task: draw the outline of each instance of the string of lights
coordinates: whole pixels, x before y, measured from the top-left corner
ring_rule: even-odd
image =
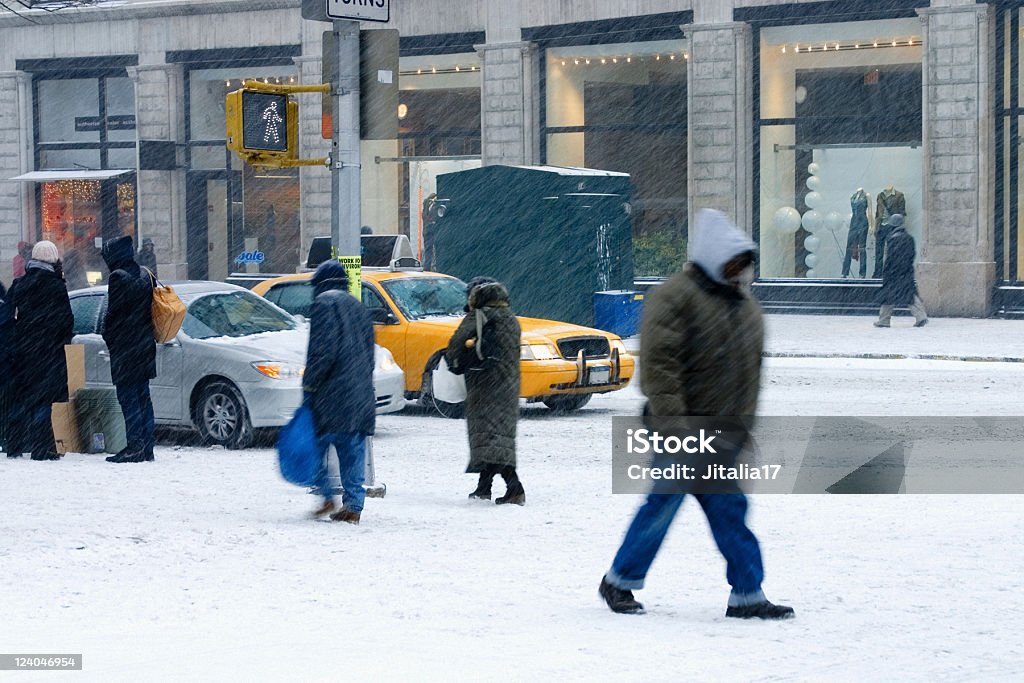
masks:
[[[793,45],[784,44],[780,48],[781,53],[786,54],[790,51],[797,54],[806,54],[818,52],[889,48],[921,46],[923,41],[917,37],[897,38],[875,39],[865,41],[843,42],[835,42],[829,41],[817,43],[797,43]]]
[[[667,61],[673,61],[680,57],[684,60],[689,60],[689,51],[682,51],[681,53],[675,52],[657,53],[653,55],[636,56],[628,55],[621,55],[597,57],[574,57],[556,58],[550,61],[559,63],[564,67],[571,66],[591,66],[596,65],[644,63]]]

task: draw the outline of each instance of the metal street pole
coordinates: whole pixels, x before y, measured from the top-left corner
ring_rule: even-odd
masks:
[[[336,81],[331,83],[334,100],[333,112],[331,233],[333,245],[338,256],[360,256],[361,203],[360,168],[360,27],[359,21],[333,20],[333,30],[336,36],[338,73]]]

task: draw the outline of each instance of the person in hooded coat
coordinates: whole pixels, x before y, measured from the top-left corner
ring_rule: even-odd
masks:
[[[756,411],[763,344],[763,320],[759,306],[746,289],[752,279],[756,247],[722,212],[704,209],[697,214],[694,237],[690,243],[689,261],[681,271],[647,295],[642,322],[640,362],[641,387],[647,399],[644,415],[652,419],[691,416],[752,417]],[[727,563],[727,579],[731,588],[726,617],[774,619],[793,617],[793,608],[769,603],[762,591],[763,569],[759,543],[745,522],[748,503],[743,493],[694,494],[708,521],[713,536]],[[599,592],[613,612],[640,613],[644,609],[631,592],[642,587],[650,567],[686,494],[652,492],[637,513],[610,568],[600,583]]]
[[[0,447],[6,451],[8,457],[19,457],[10,450],[8,440],[10,412],[9,391],[13,369],[14,324],[13,310],[8,301],[7,289],[0,282]]]
[[[922,327],[928,323],[927,313],[922,300],[917,290],[914,268],[915,252],[915,240],[905,229],[903,216],[895,213],[889,217],[890,234],[885,245],[886,255],[882,272],[883,282],[879,293],[880,309],[879,319],[874,323],[875,327],[886,328],[890,327],[894,306],[908,306],[915,319],[915,327]]]
[[[71,341],[74,321],[66,288],[61,273],[58,249],[52,242],[43,240],[35,244],[24,275],[13,282],[7,302],[15,315],[12,389],[17,391],[12,418],[11,453],[16,454],[29,450],[33,460],[57,460],[51,417],[52,403],[68,401],[66,354],[63,346]]]
[[[153,284],[149,274],[143,271],[135,261],[133,244],[131,236],[120,236],[104,243],[102,254],[110,273],[108,280],[108,299],[102,335],[110,355],[111,376],[125,421],[127,445],[121,452],[106,459],[110,462],[121,463],[154,461],[155,431],[154,416],[149,383],[156,375],[156,346],[152,321]]]
[[[474,278],[467,288],[467,315],[452,336],[446,351],[446,362],[453,372],[465,375],[466,391],[465,414],[470,445],[470,460],[466,472],[479,474],[477,488],[468,496],[472,499],[490,500],[493,477],[499,473],[506,482],[506,494],[494,500],[496,504],[525,504],[525,492],[516,470],[516,433],[519,411],[521,334],[519,322],[510,308],[509,295],[504,285],[489,278]]]
[[[348,291],[349,283],[344,266],[335,259],[321,263],[313,275],[314,299],[310,314],[310,327],[306,366],[303,378],[305,400],[312,410],[321,447],[325,453],[332,444],[337,452],[343,494],[341,510],[337,510],[325,460],[316,484],[325,502],[314,514],[314,518],[329,514],[332,520],[358,524],[364,504],[365,438],[373,435],[375,428],[375,395],[373,383],[375,352],[373,324],[369,311]]]

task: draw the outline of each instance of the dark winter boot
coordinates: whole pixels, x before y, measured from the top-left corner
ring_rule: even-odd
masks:
[[[767,620],[778,620],[794,618],[796,613],[793,608],[782,605],[776,605],[766,600],[765,601],[743,606],[731,606],[727,608],[726,617],[739,618],[745,619],[756,618]]]
[[[500,469],[500,473],[506,484],[506,491],[505,495],[496,499],[495,501],[496,505],[513,504],[524,506],[526,501],[524,489],[513,466],[505,466]]]
[[[642,604],[636,601],[631,591],[619,589],[611,584],[603,577],[599,587],[599,593],[609,607],[613,612],[625,614],[641,614],[645,612]]]
[[[55,452],[48,452],[46,453],[35,453],[31,455],[31,460],[38,461],[54,461],[59,460],[61,456]]]
[[[148,452],[144,449],[137,451],[131,451],[126,453],[118,459],[118,456],[114,456],[114,459],[107,459],[111,462],[120,463],[136,463],[150,461],[154,459],[146,453]]]
[[[344,507],[340,510],[329,517],[334,521],[340,521],[355,525],[359,525],[361,513],[357,511],[353,511]]]
[[[115,454],[104,459],[108,462],[112,462],[116,463],[123,462],[123,458],[129,453],[129,448],[125,447]]]
[[[478,484],[475,490],[469,494],[468,498],[472,500],[490,500],[492,496],[492,483],[495,472],[489,466],[485,466],[483,471],[480,472]]]

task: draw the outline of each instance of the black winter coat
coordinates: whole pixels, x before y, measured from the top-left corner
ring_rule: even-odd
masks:
[[[303,387],[314,414],[318,434],[346,432],[373,435],[375,427],[375,395],[373,381],[375,358],[374,334],[371,316],[363,304],[346,292],[335,289],[316,295],[310,314],[310,330]]]
[[[465,411],[470,447],[470,459],[466,472],[479,474],[486,465],[501,465],[516,466],[516,435],[519,412],[521,334],[519,322],[509,307],[504,287],[499,287],[502,294],[493,305],[480,306],[489,324],[493,326],[493,335],[485,334],[498,348],[485,351],[487,357],[496,357],[497,362],[487,369],[465,370],[466,393]],[[450,367],[472,367],[474,351],[466,348],[466,340],[477,337],[476,312],[471,310],[451,338],[446,354],[446,361]]]
[[[111,272],[108,282],[108,300],[102,336],[107,345],[110,355],[112,381],[115,385],[137,383],[149,380],[156,376],[156,349],[152,321],[152,304],[153,288],[149,275],[132,260]]]
[[[14,360],[14,326],[13,307],[9,305],[7,291],[0,282],[0,388],[5,387],[10,383]]]
[[[879,295],[879,303],[884,305],[905,306],[911,304],[917,291],[915,279],[914,265],[915,255],[915,242],[913,237],[907,233],[905,229],[899,228],[892,232],[886,243],[886,253],[883,268],[883,282]]]
[[[71,341],[74,321],[66,288],[59,274],[31,263],[26,274],[13,282],[9,295],[9,304],[13,307],[16,318],[15,327],[13,389],[16,393],[16,400],[29,406],[68,401],[67,368],[64,346]]]

